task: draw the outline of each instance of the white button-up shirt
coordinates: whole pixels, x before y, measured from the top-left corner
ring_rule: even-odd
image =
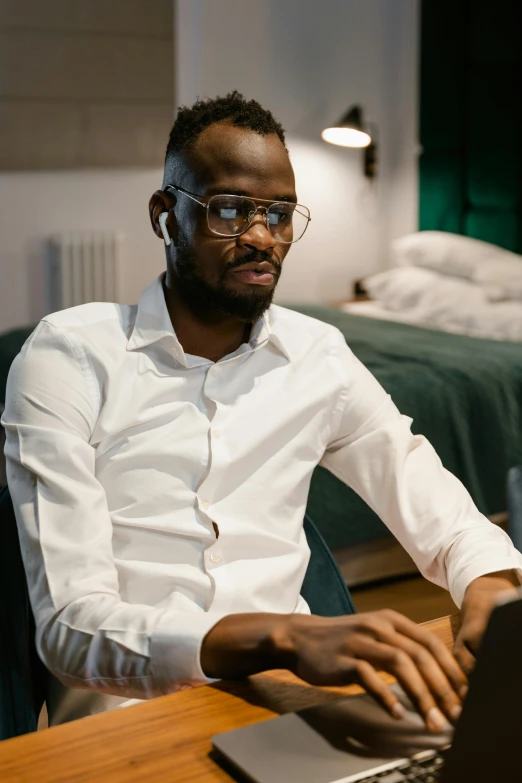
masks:
[[[411,420],[401,415],[380,385],[355,357],[337,328],[274,305],[253,327],[249,342],[217,362],[185,354],[174,332],[165,303],[160,279],[144,292],[137,307],[94,302],[43,318],[11,368],[4,417],[8,479],[15,506],[41,658],[61,682],[50,709],[52,723],[107,708],[127,698],[147,698],[206,680],[198,659],[203,638],[218,620],[233,612],[309,612],[300,591],[310,555],[302,524],[312,472],[319,463],[359,493],[390,528],[427,578],[449,589],[458,605],[470,580],[489,572],[522,567],[522,559],[506,535],[480,514],[462,484],[444,469],[427,440],[410,432]]]

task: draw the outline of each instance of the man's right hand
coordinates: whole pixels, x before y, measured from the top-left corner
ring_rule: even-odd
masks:
[[[438,731],[444,728],[447,719],[454,723],[460,714],[462,699],[467,689],[467,679],[455,659],[442,642],[430,632],[393,610],[371,612],[332,618],[304,615],[243,614],[231,615],[218,622],[205,637],[201,651],[201,666],[208,677],[227,679],[245,676],[269,669],[286,668],[311,684],[321,686],[336,686],[357,683],[381,702],[394,717],[401,718],[405,712],[395,693],[383,682],[377,671],[386,671],[394,676],[420,712],[430,730]]]

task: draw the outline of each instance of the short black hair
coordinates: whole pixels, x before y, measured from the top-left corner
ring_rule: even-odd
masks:
[[[170,168],[169,164],[175,156],[189,148],[206,128],[217,122],[226,121],[233,125],[251,130],[262,135],[276,134],[285,146],[285,132],[283,128],[270,111],[264,108],[254,99],[247,100],[242,94],[235,90],[221,97],[197,100],[191,107],[183,106],[179,108],[175,121],[170,133],[165,159],[165,169]]]

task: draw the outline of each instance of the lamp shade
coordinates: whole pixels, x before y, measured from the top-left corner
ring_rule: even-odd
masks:
[[[358,106],[354,106],[344,115],[338,123],[323,130],[321,135],[324,141],[346,147],[364,148],[369,146],[372,140],[370,135],[364,127],[361,108]]]

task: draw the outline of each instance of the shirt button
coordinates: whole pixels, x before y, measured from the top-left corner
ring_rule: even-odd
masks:
[[[217,439],[221,437],[221,433],[219,430],[215,429],[213,430],[212,431],[212,436]]]
[[[220,556],[217,554],[214,553],[210,555],[210,561],[214,563],[216,563],[220,562]]]
[[[210,502],[207,500],[202,500],[201,503],[202,508],[206,510],[210,507]]]

